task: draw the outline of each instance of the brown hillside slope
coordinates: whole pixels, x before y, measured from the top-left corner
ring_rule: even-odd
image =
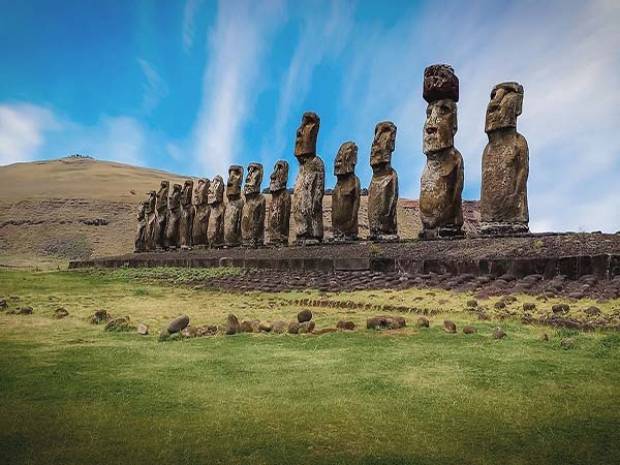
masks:
[[[14,164],[0,168],[0,266],[20,266],[36,264],[40,266],[63,265],[70,259],[122,254],[132,250],[136,207],[148,191],[157,188],[161,180],[168,179],[172,182],[183,182],[181,176],[161,171],[80,157],[68,157],[64,159]],[[402,199],[399,204],[399,234],[406,239],[415,238],[420,228],[417,201]],[[466,230],[472,230],[479,219],[476,202],[465,202]],[[361,237],[368,235],[366,197],[363,197],[360,212]],[[325,196],[325,215],[326,237],[331,235],[331,196]]]

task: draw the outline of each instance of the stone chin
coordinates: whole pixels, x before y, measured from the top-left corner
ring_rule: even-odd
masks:
[[[391,152],[387,151],[382,152],[376,152],[371,155],[370,162],[371,167],[378,167],[389,164],[391,161]]]
[[[501,112],[491,114],[487,114],[485,125],[485,132],[488,133],[496,130],[508,128],[516,128],[516,117],[513,118],[509,115],[501,114]]]
[[[426,136],[425,134],[423,142],[423,153],[426,155],[432,155],[450,148],[453,147],[453,140],[447,141],[442,138],[432,135]]]

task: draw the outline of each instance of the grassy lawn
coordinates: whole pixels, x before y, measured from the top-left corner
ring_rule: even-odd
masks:
[[[430,329],[415,329],[416,315],[405,315],[409,327],[397,332],[378,333],[365,330],[365,318],[378,312],[330,308],[312,308],[318,327],[332,326],[341,318],[353,319],[360,329],[352,333],[336,333],[319,336],[243,334],[157,343],[158,330],[181,312],[190,315],[193,325],[221,323],[231,311],[241,318],[292,319],[300,308],[292,301],[320,295],[314,291],[281,294],[229,293],[193,288],[185,283],[196,277],[207,278],[215,271],[157,270],[54,272],[0,271],[0,298],[6,298],[10,308],[27,305],[34,307],[34,315],[0,314],[0,463],[12,464],[341,464],[620,464],[620,333],[608,331],[581,333],[520,324],[519,320],[481,321],[463,310],[470,295],[437,290],[375,291],[323,295],[327,299],[399,304],[438,309]],[[152,336],[139,336],[136,332],[108,333],[86,320],[98,308],[150,325]],[[445,334],[440,327],[444,318],[477,327],[477,335]],[[500,324],[509,336],[501,341],[492,340],[491,331]],[[54,310],[62,305],[71,315],[59,321],[52,317]],[[620,306],[617,300],[600,307],[604,312]],[[574,347],[562,348],[561,341],[571,337]],[[515,309],[532,298],[519,295]],[[590,302],[579,302],[575,308],[587,307]],[[546,331],[550,341],[540,340]]]

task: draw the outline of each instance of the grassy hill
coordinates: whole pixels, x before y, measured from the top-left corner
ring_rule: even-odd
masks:
[[[71,156],[62,159],[14,164],[0,168],[0,266],[62,266],[70,259],[128,253],[133,247],[136,207],[148,191],[157,188],[161,180],[167,179],[173,182],[182,182],[184,177],[172,173],[113,162],[101,161],[86,157]],[[420,229],[417,201],[401,199],[399,206],[399,233],[403,239],[414,239]],[[465,202],[466,230],[474,228],[478,218],[476,202]],[[363,196],[360,211],[360,233],[363,238],[367,233],[367,198]],[[331,196],[325,196],[324,206],[326,237],[331,235]]]

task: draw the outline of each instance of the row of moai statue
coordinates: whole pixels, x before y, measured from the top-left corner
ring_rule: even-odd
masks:
[[[287,189],[289,165],[285,160],[277,160],[270,178],[271,203],[267,212],[265,196],[260,192],[264,169],[260,163],[249,163],[242,195],[243,167],[235,165],[230,166],[226,185],[219,174],[212,179],[188,180],[183,185],[175,184],[169,194],[169,183],[163,180],[158,192],[150,191],[148,200],[140,205],[135,251],[198,247],[257,247],[265,244],[265,216],[270,245],[288,245],[290,216],[293,217],[295,245],[309,245],[321,243],[323,239],[323,199],[325,187],[324,163],[315,151],[321,119],[315,113],[306,112],[296,133],[295,155],[300,165],[292,199]],[[463,157],[453,144],[457,128],[457,104],[459,97],[459,81],[450,65],[433,65],[425,69],[423,95],[428,104],[423,133],[423,151],[427,158],[421,179],[419,208],[422,223],[421,240],[463,236],[462,192],[464,181]],[[489,141],[482,154],[481,211],[481,235],[499,235],[527,233],[529,220],[527,203],[528,149],[526,141],[516,130],[516,123],[522,109],[523,87],[513,81],[494,86],[487,109],[485,128]],[[368,193],[369,241],[398,241],[397,225],[398,175],[391,165],[397,127],[387,120],[376,125],[370,156],[372,177]],[[358,219],[361,191],[359,178],[355,174],[358,150],[355,142],[344,142],[339,149],[333,166],[337,182],[332,194],[332,228],[334,241],[353,241],[358,239],[359,226]]]

